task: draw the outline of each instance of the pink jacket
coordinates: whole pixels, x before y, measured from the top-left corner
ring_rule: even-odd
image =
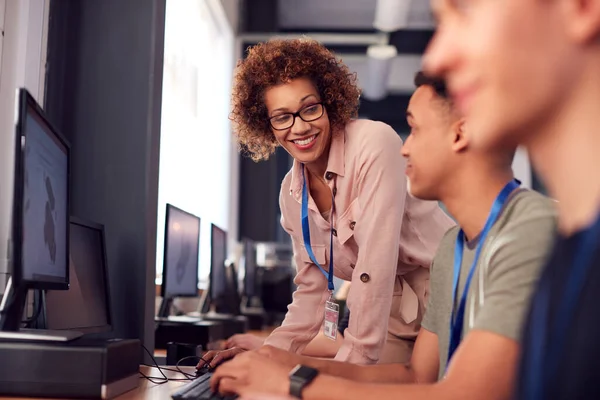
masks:
[[[435,202],[417,200],[408,194],[405,173],[405,161],[401,154],[402,141],[396,132],[384,123],[367,120],[358,120],[348,123],[344,131],[333,134],[325,179],[334,194],[335,202],[332,218],[334,230],[334,275],[352,283],[347,302],[351,315],[349,327],[345,332],[344,342],[335,360],[364,364],[377,363],[387,335],[389,315],[396,278],[419,268],[428,269],[443,235],[454,223]],[[291,235],[297,272],[295,280],[297,287],[283,324],[267,338],[265,344],[299,353],[318,332],[323,322],[325,302],[329,295],[326,276],[311,261],[305,248],[302,235],[301,214],[302,177],[300,165],[295,162],[283,181],[280,194],[281,222],[284,229]],[[331,223],[323,217],[309,195],[309,214],[311,245],[316,258],[323,268],[328,269]],[[400,314],[409,334],[418,332],[419,323],[413,323],[418,317],[419,303],[424,304],[425,293],[402,279]],[[428,280],[428,274],[422,274],[424,280]]]

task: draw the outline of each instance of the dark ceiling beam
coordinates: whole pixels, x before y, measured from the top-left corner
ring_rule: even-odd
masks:
[[[308,28],[297,27],[293,28],[283,28],[279,29],[278,33],[302,34],[306,34],[311,32],[315,32],[333,34],[373,34],[379,32],[375,29],[336,29],[324,27],[314,28]]]
[[[399,54],[423,54],[427,46],[433,35],[433,30],[401,30],[390,33],[389,43],[393,45],[397,48]]]
[[[397,48],[398,54],[414,54],[418,55],[423,54],[433,34],[433,30],[400,30],[389,34],[389,43],[393,45]],[[346,43],[339,42],[333,43],[325,43],[328,49],[336,53],[345,54],[366,54],[369,45],[366,43],[354,43],[350,40]],[[329,33],[321,31],[303,31],[297,33],[303,33],[307,35]],[[244,49],[258,42],[252,41],[244,41]],[[269,34],[265,34],[265,37],[272,35],[276,35],[280,32]],[[361,32],[348,32],[345,34],[355,34]],[[339,32],[335,34],[344,35]],[[285,32],[289,34],[291,32]]]
[[[337,54],[352,55],[366,55],[368,45],[344,44],[335,44],[331,45],[325,45],[329,50]],[[245,41],[242,43],[243,53],[244,57],[246,57],[248,48],[257,44],[257,41]]]
[[[278,0],[241,0],[240,4],[240,8],[242,16],[241,21],[241,32],[248,33],[277,32],[279,28],[278,19]]]

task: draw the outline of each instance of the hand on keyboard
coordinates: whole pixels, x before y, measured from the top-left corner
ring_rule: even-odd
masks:
[[[229,349],[219,351],[213,350],[208,352],[204,354],[197,365],[197,368],[201,368],[208,364],[212,368],[214,368],[225,361],[231,359],[237,355],[246,351],[244,349],[237,347]]]
[[[289,375],[290,368],[280,364],[256,352],[251,351],[239,355],[230,361],[218,367],[213,373],[210,384],[213,391],[223,393],[236,393],[244,396],[255,395],[259,393],[282,396],[288,396],[289,392]]]
[[[232,400],[237,398],[237,395],[223,396],[212,391],[210,387],[210,379],[212,375],[211,373],[206,373],[180,388],[171,395],[174,400]]]
[[[297,398],[289,396],[268,395],[262,394],[254,394],[256,395],[252,395],[240,397],[239,396],[238,400],[297,400]]]

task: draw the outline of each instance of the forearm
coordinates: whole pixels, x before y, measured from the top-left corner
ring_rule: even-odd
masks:
[[[361,365],[309,357],[302,357],[301,364],[317,369],[320,373],[350,380],[357,382],[374,383],[415,383],[415,377],[413,370],[408,365],[397,364]]]
[[[469,393],[460,393],[454,390],[448,390],[441,384],[419,385],[414,384],[402,385],[364,384],[325,375],[319,375],[313,382],[304,389],[302,398],[306,400],[350,400],[354,399],[361,400],[368,398],[381,399],[392,399],[396,398],[400,399],[421,400],[437,399],[446,400],[462,400],[470,398]]]
[[[312,357],[333,358],[337,353],[343,342],[343,336],[337,335],[335,342],[324,335],[321,330],[317,335],[303,350],[302,355]]]

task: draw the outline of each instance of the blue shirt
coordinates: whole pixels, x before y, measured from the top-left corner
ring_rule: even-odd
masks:
[[[527,399],[528,389],[539,376],[527,366],[531,365],[532,347],[540,339],[539,334],[543,335],[547,345],[543,353],[545,357],[548,353],[547,349],[555,345],[558,334],[565,334],[565,346],[559,350],[558,367],[555,375],[545,381],[543,388],[546,399],[557,400],[600,399],[600,241],[592,250],[591,264],[582,289],[568,324],[561,333],[551,326],[556,322],[559,306],[564,299],[566,277],[570,276],[573,269],[574,259],[584,236],[589,233],[589,228],[567,237],[559,237],[552,254],[539,282],[537,291],[533,298],[531,310],[535,309],[535,304],[546,299],[541,293],[543,289],[549,289],[546,326],[536,330],[532,323],[533,311],[530,311],[529,317],[524,330],[523,347],[515,399]],[[542,371],[547,372],[547,363],[543,363]],[[534,332],[540,332],[537,336]]]

